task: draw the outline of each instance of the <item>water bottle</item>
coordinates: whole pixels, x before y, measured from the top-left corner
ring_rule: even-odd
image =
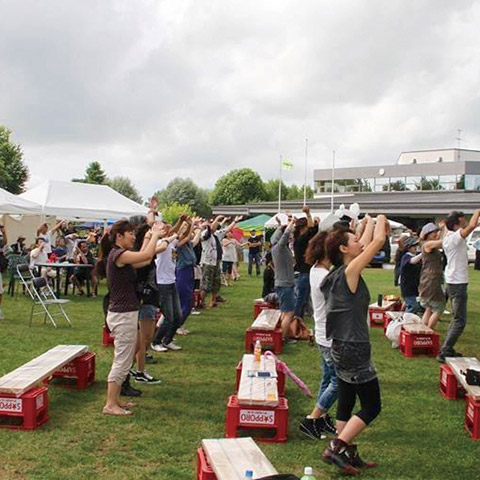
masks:
[[[381,294],[379,294],[377,299],[377,303],[378,307],[382,307],[383,305],[383,295]]]
[[[254,348],[254,360],[256,363],[260,363],[261,360],[262,348],[260,340],[256,340]]]
[[[244,479],[247,480],[252,480],[253,478],[253,471],[251,470],[247,470],[245,471],[245,475]]]
[[[313,471],[312,467],[305,467],[304,471],[304,475],[302,476],[300,480],[316,480],[314,474],[313,476]]]

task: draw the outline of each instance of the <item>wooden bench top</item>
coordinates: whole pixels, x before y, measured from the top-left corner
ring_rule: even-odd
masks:
[[[9,393],[19,396],[21,395],[50,375],[78,356],[88,351],[88,346],[84,345],[58,345],[27,363],[0,378],[0,392]]]
[[[281,313],[280,310],[274,309],[263,309],[257,317],[252,324],[251,328],[254,329],[269,330],[274,331],[279,321]]]
[[[246,470],[252,470],[254,479],[278,473],[267,458],[256,444],[252,438],[248,437],[247,438],[225,439],[206,439],[202,440],[202,446],[208,461],[218,480],[244,480]]]
[[[413,323],[411,324],[407,324],[403,325],[403,329],[410,333],[423,334],[427,334],[434,333],[434,331],[426,325],[418,323]]]
[[[378,302],[373,303],[369,305],[369,308],[372,308],[384,310],[388,310],[394,307],[394,305],[398,302],[396,301],[390,301],[384,300],[381,307],[378,306]]]
[[[473,357],[446,357],[446,363],[451,369],[455,375],[458,381],[461,385],[475,400],[480,401],[480,386],[467,385],[465,377],[461,372],[465,372],[467,368],[475,369],[480,371],[480,362],[477,358]]]
[[[261,405],[274,407],[278,405],[278,388],[277,384],[275,359],[262,355],[260,364],[256,363],[253,354],[244,354],[242,361],[242,369],[237,397],[239,405]],[[255,377],[249,376],[248,372],[254,370],[271,372],[275,377]]]

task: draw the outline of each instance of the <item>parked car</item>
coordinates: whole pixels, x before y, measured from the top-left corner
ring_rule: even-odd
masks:
[[[473,231],[467,238],[467,247],[468,259],[469,263],[474,263],[476,255],[476,250],[473,246],[473,243],[478,240],[480,240],[480,227],[476,227]]]

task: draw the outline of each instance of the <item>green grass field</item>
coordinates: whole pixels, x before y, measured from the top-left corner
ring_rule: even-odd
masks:
[[[37,431],[13,431],[0,428],[0,479],[118,479],[151,479],[166,480],[195,478],[195,454],[202,438],[220,438],[224,436],[226,400],[233,392],[236,366],[243,353],[244,331],[252,322],[252,299],[260,296],[261,282],[244,276],[236,285],[222,291],[229,302],[214,310],[190,317],[187,325],[193,334],[179,341],[184,351],[157,355],[159,362],[148,370],[163,380],[163,385],[142,387],[144,392],[133,418],[104,417],[101,412],[105,397],[106,376],[111,364],[112,349],[101,346],[101,299],[74,298],[68,309],[75,328],[60,326],[56,331],[38,318],[32,329],[28,325],[30,303],[24,298],[4,298],[5,320],[0,321],[0,375],[7,373],[57,344],[87,344],[97,355],[97,383],[87,390],[79,391],[52,386],[50,390],[50,421]],[[381,462],[377,469],[363,473],[362,478],[395,479],[470,480],[480,478],[480,443],[472,441],[464,429],[464,401],[446,401],[438,392],[439,364],[431,357],[405,358],[384,338],[382,329],[372,329],[371,334],[374,356],[382,388],[383,412],[359,440],[360,450],[364,457]],[[287,395],[290,407],[289,441],[285,444],[259,444],[279,472],[291,472],[300,476],[305,465],[313,466],[317,479],[341,477],[334,468],[321,463],[321,455],[327,441],[311,441],[298,432],[299,421],[313,408],[314,401],[304,396],[292,382],[288,380]],[[316,394],[319,382],[318,351],[303,342],[285,347],[282,357]],[[479,356],[480,320],[480,274],[471,270],[468,326],[457,347],[467,356]],[[393,272],[386,270],[368,270],[365,275],[373,300],[380,293],[396,293],[392,280]],[[438,328],[443,335],[449,323],[441,322]]]

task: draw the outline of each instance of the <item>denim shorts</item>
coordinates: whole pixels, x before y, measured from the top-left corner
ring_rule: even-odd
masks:
[[[142,305],[139,312],[139,319],[142,320],[154,320],[156,319],[157,309],[158,308],[153,305]]]
[[[275,287],[275,290],[278,296],[279,308],[281,312],[293,312],[295,306],[294,287],[292,286],[290,287]]]

